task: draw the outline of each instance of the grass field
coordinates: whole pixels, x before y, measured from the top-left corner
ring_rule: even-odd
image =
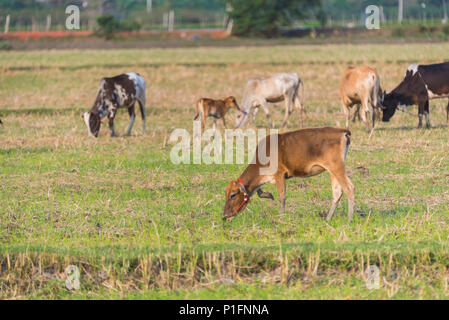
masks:
[[[449,61],[449,44],[434,44],[294,46],[186,49],[0,52],[0,117],[4,124],[0,128],[0,298],[88,299],[95,298],[164,299],[181,298],[373,299],[448,298],[449,258],[449,148],[444,99],[431,102],[432,130],[417,130],[417,106],[409,109],[410,114],[397,112],[390,123],[380,123],[371,139],[360,123],[351,124],[352,142],[347,162],[349,175],[356,188],[356,217],[350,225],[346,221],[346,198],[339,206],[336,217],[328,224],[323,218],[331,202],[330,178],[327,173],[306,180],[294,179],[287,181],[287,213],[280,217],[278,202],[255,198],[243,213],[226,226],[221,221],[226,185],[244,170],[245,165],[175,165],[171,163],[169,135],[176,127],[192,131],[193,103],[200,97],[223,97],[233,94],[240,102],[246,80],[252,76],[283,72],[299,72],[306,86],[307,126],[345,125],[338,97],[339,79],[346,66],[366,64],[378,69],[384,88],[390,91],[402,78],[409,64]],[[89,138],[80,114],[92,106],[100,78],[130,71],[141,73],[149,83],[147,133],[142,135],[139,115],[131,137],[110,138],[105,124],[98,139]],[[65,285],[65,267],[77,265],[81,272],[81,289],[70,292]],[[367,290],[365,269],[371,265],[379,266],[381,274],[380,289]],[[128,113],[122,109],[116,119],[117,132],[123,136],[128,122]],[[283,104],[270,107],[277,125],[283,118]],[[286,130],[297,129],[298,114],[293,112]],[[266,126],[265,116],[259,111],[256,126]],[[265,188],[277,196],[274,186]],[[228,123],[234,125],[232,110]]]

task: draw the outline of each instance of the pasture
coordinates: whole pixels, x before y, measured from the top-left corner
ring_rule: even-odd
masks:
[[[424,44],[285,46],[261,47],[118,50],[4,52],[0,53],[0,133],[0,298],[88,298],[118,298],[301,299],[448,298],[449,256],[449,133],[445,112],[446,100],[433,100],[430,109],[432,130],[417,130],[417,106],[410,108],[407,113],[397,112],[390,123],[380,123],[370,139],[361,122],[351,123],[352,141],[347,161],[347,169],[356,189],[356,215],[351,225],[346,222],[347,202],[345,196],[329,224],[324,218],[332,199],[329,174],[325,173],[314,178],[288,180],[286,214],[280,217],[276,188],[268,184],[264,189],[275,194],[275,201],[254,197],[246,210],[229,224],[222,224],[225,189],[229,181],[238,177],[246,165],[175,165],[170,162],[170,133],[176,128],[185,128],[191,132],[195,101],[201,97],[222,98],[233,94],[240,103],[247,78],[281,72],[297,72],[305,83],[306,126],[344,126],[344,117],[339,99],[339,83],[342,72],[349,65],[368,65],[376,68],[381,78],[382,87],[389,92],[402,78],[409,64],[449,61],[449,43]],[[106,122],[102,126],[98,139],[89,138],[80,114],[92,107],[101,77],[131,71],[140,73],[147,81],[147,134],[141,135],[141,119],[138,113],[131,137],[122,137],[129,122],[126,110],[119,110],[115,123],[119,138],[109,138]],[[81,289],[70,292],[66,287],[64,269],[70,265],[79,266],[81,273]],[[380,289],[366,289],[366,270],[371,264],[380,268]],[[282,122],[285,105],[269,106],[276,126]],[[294,111],[284,131],[298,128],[298,114]],[[268,123],[261,109],[255,122],[260,128]],[[234,128],[233,109],[227,116],[228,127]],[[207,128],[213,125],[209,118]]]

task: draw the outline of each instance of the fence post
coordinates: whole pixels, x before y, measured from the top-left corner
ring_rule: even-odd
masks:
[[[47,15],[46,26],[46,31],[49,31],[51,28],[51,15]]]
[[[398,20],[399,24],[401,24],[403,19],[403,0],[398,0]]]
[[[169,26],[168,31],[171,32],[174,30],[174,21],[175,17],[174,14],[174,10],[171,10],[169,14]]]
[[[168,25],[168,13],[164,13],[163,16],[162,29],[165,30],[167,29]]]
[[[9,32],[10,19],[10,15],[7,15],[5,24],[5,28],[4,32],[5,34]]]

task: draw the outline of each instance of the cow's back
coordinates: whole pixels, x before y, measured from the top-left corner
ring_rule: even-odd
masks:
[[[358,102],[366,95],[370,97],[373,89],[379,90],[379,77],[376,70],[369,67],[362,67],[356,68],[350,67],[345,70],[341,79],[340,86],[340,94],[342,99],[346,104],[350,101],[354,102]]]
[[[322,128],[310,128],[278,134],[278,160],[280,164],[293,170],[295,168],[300,169],[305,167],[308,163],[320,162],[334,149],[339,152],[333,154],[343,154],[347,139],[351,135],[350,131],[345,129],[332,127],[324,127]],[[267,157],[270,153],[271,135],[265,138],[261,143],[266,143],[266,150]],[[260,148],[262,144],[259,144],[258,149]],[[264,154],[262,150],[261,154]]]

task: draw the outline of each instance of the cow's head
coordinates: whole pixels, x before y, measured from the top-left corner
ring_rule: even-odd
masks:
[[[234,216],[244,210],[249,201],[249,195],[242,184],[237,180],[235,180],[230,182],[226,190],[226,200],[223,217],[223,221],[224,220],[228,219]]]
[[[83,118],[86,125],[88,129],[88,134],[89,136],[98,137],[99,129],[100,131],[101,121],[100,116],[96,113],[95,113],[91,111],[90,112],[86,112],[83,114]]]
[[[384,93],[386,92],[384,91],[381,98],[381,104],[383,112],[382,122],[388,122],[395,113],[396,110],[398,106],[398,101],[392,93],[388,94]]]
[[[234,108],[238,110],[240,110],[240,108],[235,97],[233,96],[228,96],[224,101],[227,108]]]

